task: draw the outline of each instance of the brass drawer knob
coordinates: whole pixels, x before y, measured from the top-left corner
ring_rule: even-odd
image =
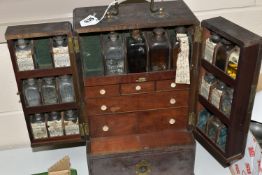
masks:
[[[172,82],[170,85],[171,88],[175,88],[176,87],[176,83]]]
[[[175,104],[176,102],[175,98],[171,98],[170,100],[170,104]]]
[[[103,131],[105,132],[109,131],[109,127],[106,125],[105,124],[102,128]]]
[[[107,110],[107,106],[106,105],[102,105],[101,108],[102,112],[103,111]]]
[[[139,91],[143,88],[139,85],[137,85],[135,88],[136,91]]]
[[[100,92],[101,95],[105,95],[106,94],[106,90],[105,89],[101,89]]]
[[[170,126],[171,125],[174,125],[176,122],[177,121],[173,118],[172,117],[169,121]]]

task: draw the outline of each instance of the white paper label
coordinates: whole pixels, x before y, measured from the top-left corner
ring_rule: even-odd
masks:
[[[34,64],[31,50],[19,50],[21,51],[16,51],[16,55],[17,63],[19,71],[34,70]]]
[[[99,20],[95,17],[96,16],[90,15],[88,16],[82,20],[80,22],[81,27],[87,27],[85,26],[95,25],[101,21]]]
[[[223,91],[222,91],[218,89],[214,88],[212,91],[211,98],[210,96],[211,102],[212,104],[219,109],[220,103],[221,98]]]
[[[204,77],[203,76],[200,88],[200,93],[204,98],[208,100],[209,96],[209,95],[211,84],[205,81]]]
[[[75,123],[71,121],[64,121],[65,130],[65,134],[68,135],[72,135],[79,134],[79,127],[78,122],[75,122]]]
[[[47,122],[48,128],[49,133],[50,137],[63,136],[63,131],[62,122],[61,120],[59,121],[49,121]]]
[[[213,43],[209,38],[206,40],[205,52],[204,59],[210,63],[214,62],[213,61],[213,58],[214,50],[217,44]]]
[[[47,137],[47,130],[44,122],[42,123],[31,123],[31,126],[34,139],[48,138]]]
[[[66,47],[56,47],[58,48],[53,47],[53,55],[54,63],[55,67],[69,67],[70,65],[70,58],[69,53],[67,45]]]
[[[179,84],[190,84],[190,76],[189,59],[189,53],[190,49],[189,44],[189,39],[187,35],[185,34],[177,34],[177,37],[180,43],[180,51],[178,55],[177,64],[176,74],[176,78],[175,82]]]

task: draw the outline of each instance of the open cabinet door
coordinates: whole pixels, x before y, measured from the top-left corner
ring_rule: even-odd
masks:
[[[193,132],[195,137],[223,166],[227,166],[233,160],[241,158],[244,154],[249,126],[257,83],[261,62],[261,38],[253,33],[221,17],[218,17],[202,21],[202,47],[199,55],[199,59],[198,86],[196,90],[197,96],[196,113],[197,119],[195,127]]]

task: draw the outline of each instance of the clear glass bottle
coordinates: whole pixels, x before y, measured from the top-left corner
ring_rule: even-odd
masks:
[[[148,39],[149,51],[149,70],[152,71],[161,71],[169,69],[170,51],[171,48],[170,43],[165,30],[162,28],[157,28],[153,30],[153,33],[150,32],[148,35]]]
[[[45,77],[47,78],[43,78],[41,90],[42,94],[43,104],[49,105],[50,104],[54,104],[58,103],[58,97],[56,87],[55,79],[52,77]]]
[[[147,62],[147,52],[145,40],[140,31],[138,30],[133,30],[131,33],[131,37],[128,37],[127,40],[127,52],[128,72],[133,73],[146,72]]]
[[[231,113],[231,109],[233,98],[233,94],[234,90],[231,88],[227,88],[224,94],[222,95],[221,100],[220,110],[228,117],[229,117]]]
[[[30,116],[30,121],[33,137],[35,139],[39,139],[46,138],[48,137],[47,132],[45,117],[41,114],[38,113]]]
[[[105,74],[108,75],[112,75],[123,74],[125,71],[125,49],[123,40],[121,36],[121,35],[118,34],[114,32],[111,32],[108,36],[108,37],[103,38],[103,52],[105,63]]]
[[[198,118],[197,127],[204,132],[206,131],[206,127],[208,119],[211,117],[211,113],[205,109],[203,109],[203,110],[199,112]]]
[[[16,60],[18,68],[19,71],[34,70],[35,68],[34,62],[33,58],[32,47],[30,40],[20,39],[18,39],[15,45],[15,50]]]
[[[211,91],[210,95],[210,99],[209,97],[211,103],[218,109],[219,109],[221,101],[221,98],[223,94],[224,94],[227,87],[223,82],[219,81],[214,85],[214,86]]]
[[[231,50],[235,47],[234,46],[231,42],[225,39],[223,39],[221,40],[222,44],[221,46],[217,48],[217,50],[215,58],[215,65],[220,69],[223,71],[226,71],[226,68],[229,56],[233,50]]]
[[[212,64],[213,63],[214,53],[218,43],[219,43],[221,39],[219,35],[212,33],[210,37],[208,38],[207,38],[205,46],[204,55],[204,59],[210,63]]]
[[[202,78],[202,79],[199,92],[204,98],[208,100],[209,98],[210,93],[210,89],[216,82],[217,81],[214,75],[210,73],[205,73],[205,74]]]
[[[234,79],[236,79],[237,71],[238,67],[238,63],[240,55],[240,48],[237,46],[235,46],[232,51],[230,55],[229,56],[228,62],[227,71],[226,71],[229,76]]]
[[[67,110],[69,111],[65,111],[64,116],[64,120],[65,134],[68,135],[74,135],[79,134],[79,130],[78,115],[77,117],[76,111],[72,110]]]
[[[70,65],[70,58],[69,54],[68,45],[67,37],[65,36],[57,36],[53,37],[53,46],[52,50],[53,56],[54,66],[57,67],[69,67]]]
[[[23,83],[23,92],[25,99],[26,105],[29,106],[36,106],[41,105],[41,100],[39,88],[37,83],[35,79],[29,78],[31,79],[24,80]]]
[[[63,128],[61,114],[57,112],[51,112],[50,114],[46,114],[48,117],[47,125],[49,134],[50,138],[51,137],[63,136],[64,135],[63,132]]]
[[[59,77],[59,92],[62,104],[63,103],[74,102],[75,100],[74,88],[73,85],[72,76],[66,75]]]

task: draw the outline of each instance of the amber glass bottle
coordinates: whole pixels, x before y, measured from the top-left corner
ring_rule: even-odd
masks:
[[[228,63],[228,58],[230,54],[231,53],[234,46],[231,42],[225,39],[222,39],[222,46],[220,46],[217,50],[216,56],[215,59],[215,65],[220,69],[223,71],[226,71],[227,61]]]
[[[128,37],[127,40],[127,56],[128,68],[128,72],[133,73],[146,72],[147,58],[147,54],[145,40],[140,31],[138,30],[133,30],[131,33],[131,37]]]

